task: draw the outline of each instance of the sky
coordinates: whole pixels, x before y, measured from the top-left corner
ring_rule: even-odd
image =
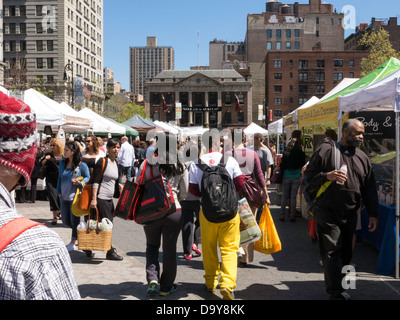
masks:
[[[245,41],[247,14],[264,13],[266,0],[170,0],[166,1],[156,0],[103,0],[104,4],[103,12],[104,16],[104,67],[108,67],[114,70],[114,80],[120,82],[123,89],[129,90],[129,47],[143,47],[147,45],[147,36],[157,36],[157,46],[169,46],[174,48],[175,56],[175,70],[189,70],[192,65],[209,66],[209,42],[216,38],[230,42]],[[400,17],[400,4],[398,0],[325,0],[325,2],[333,4],[335,9],[340,12],[347,6],[354,6],[355,20],[353,25],[357,26],[363,22],[370,23],[372,17],[379,18]],[[292,4],[297,1],[301,4],[309,4],[308,0],[283,0],[279,2]],[[346,37],[355,31],[351,27],[344,32]],[[351,11],[346,11],[346,16],[351,17]]]

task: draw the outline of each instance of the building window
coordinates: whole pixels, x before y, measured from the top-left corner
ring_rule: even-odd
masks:
[[[308,73],[299,73],[299,81],[304,81],[308,80]]]
[[[269,41],[267,43],[267,50],[272,50],[272,43],[273,42]]]
[[[217,106],[218,100],[217,93],[209,93],[209,106],[211,107],[215,107]]]
[[[267,31],[267,38],[272,38],[272,31],[273,30],[269,29]]]
[[[308,60],[299,60],[299,69],[303,69],[308,68]]]
[[[160,95],[157,93],[155,93],[152,95],[153,105],[159,105],[160,103]]]
[[[352,78],[354,78],[355,75],[354,72],[350,72],[350,73],[349,77]]]
[[[274,67],[277,68],[281,68],[282,66],[282,60],[275,60],[274,63]]]
[[[286,37],[289,38],[291,37],[291,29],[286,29]]]
[[[274,73],[274,80],[282,80],[282,73]]]
[[[244,124],[244,113],[243,111],[239,111],[238,114],[238,123],[240,124]]]
[[[274,88],[274,92],[277,93],[281,93],[282,91],[282,86],[280,85],[275,85]]]
[[[231,94],[225,94],[225,100],[224,98],[225,102],[225,105],[230,105],[232,103],[232,99]]]
[[[230,124],[232,123],[231,116],[231,112],[227,111],[226,113],[225,111],[224,118],[224,123],[226,124]]]
[[[300,29],[295,29],[295,37],[300,37]]]
[[[309,100],[306,98],[299,98],[299,106],[301,106]]]
[[[286,49],[289,50],[291,49],[291,43],[292,42],[288,41],[286,43]]]
[[[326,93],[325,92],[325,86],[323,85],[317,85],[316,88],[316,92],[320,94]]]
[[[316,24],[319,24],[319,17],[316,17]]]
[[[54,50],[53,41],[54,40],[47,40],[47,51],[52,51]]]
[[[349,63],[349,65],[350,67],[354,67],[354,60],[350,60]]]
[[[325,68],[325,60],[317,60],[317,68]]]
[[[334,67],[343,67],[343,60],[334,60]]]
[[[36,43],[36,50],[39,51],[43,51],[43,41],[41,40],[37,40]]]
[[[159,111],[158,113],[157,111],[153,113],[153,119],[154,121],[159,120],[160,116],[159,118]]]
[[[276,109],[273,111],[273,114],[274,118],[281,118],[282,116],[282,110]]]
[[[295,50],[299,50],[300,48],[300,42],[299,41],[295,41]]]
[[[325,81],[325,73],[323,72],[319,72],[317,73],[316,74],[316,80],[319,81]]]
[[[188,94],[186,93],[181,93],[180,96],[180,102],[182,105],[182,107],[187,107],[188,105]]]
[[[282,98],[274,98],[274,105],[282,105]]]
[[[281,37],[281,29],[277,29],[276,32],[276,37],[279,38]]]
[[[282,42],[278,41],[276,43],[276,50],[281,50],[281,43]]]
[[[36,16],[42,16],[42,14],[43,6],[41,5],[36,5]]]
[[[37,69],[43,69],[43,58],[38,58],[36,59],[37,65]]]
[[[43,32],[43,28],[42,23],[36,23],[36,33],[38,34],[42,34]]]
[[[342,80],[343,78],[343,73],[334,73],[334,80]]]
[[[308,92],[308,86],[306,85],[299,85],[299,94],[307,94]]]

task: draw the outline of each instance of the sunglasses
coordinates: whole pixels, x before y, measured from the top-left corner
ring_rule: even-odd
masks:
[[[92,142],[92,140],[86,140],[85,143]]]

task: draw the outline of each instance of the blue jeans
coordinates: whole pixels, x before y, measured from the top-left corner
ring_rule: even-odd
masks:
[[[61,198],[61,216],[63,224],[72,229],[72,233],[71,240],[77,240],[77,226],[79,225],[80,221],[80,217],[76,217],[72,212],[71,209],[72,205],[72,201],[62,200]]]
[[[118,165],[119,171],[119,176],[118,183],[121,184],[122,184],[122,176],[125,175],[127,180],[132,181],[132,177],[131,175],[132,169],[131,165],[130,167],[125,167],[121,165]]]
[[[282,186],[283,190],[282,200],[281,205],[281,215],[285,215],[286,206],[287,202],[287,199],[291,199],[290,217],[292,218],[295,217],[296,209],[296,199],[299,186],[301,181],[300,178],[283,178]]]

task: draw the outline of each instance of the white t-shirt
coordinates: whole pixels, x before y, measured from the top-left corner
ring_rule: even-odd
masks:
[[[242,175],[238,162],[232,157],[228,157],[226,161],[226,167],[225,167],[232,179],[232,180],[241,175]],[[192,184],[197,184],[199,187],[200,192],[201,190],[201,183],[203,172],[197,165],[191,165],[189,173],[189,182]],[[203,162],[211,167],[213,166],[217,166],[220,162],[222,155],[220,152],[212,152],[203,155],[200,158]]]

